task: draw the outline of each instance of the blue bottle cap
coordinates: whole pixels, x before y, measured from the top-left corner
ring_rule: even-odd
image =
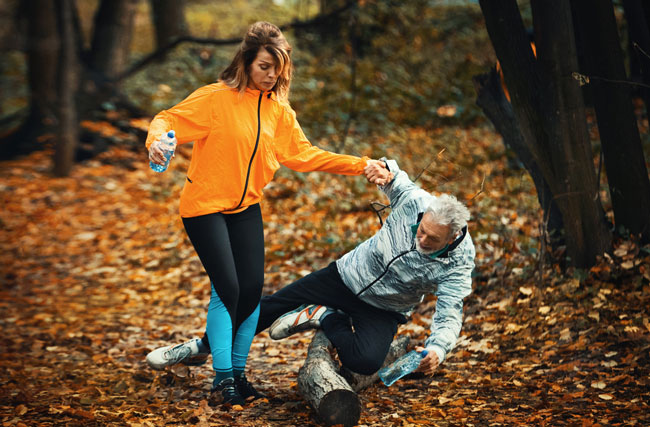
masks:
[[[167,134],[168,137],[170,138],[174,138],[175,136],[175,132],[174,130],[170,130]]]
[[[428,351],[429,350],[425,349],[421,352],[421,357],[423,357],[423,358],[427,356],[428,355]]]

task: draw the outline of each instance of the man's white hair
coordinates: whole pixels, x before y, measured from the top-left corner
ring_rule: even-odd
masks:
[[[439,196],[435,196],[427,208],[426,213],[431,214],[434,221],[442,225],[450,225],[450,237],[453,236],[465,227],[470,217],[470,213],[466,206],[455,197],[448,194],[443,194]]]

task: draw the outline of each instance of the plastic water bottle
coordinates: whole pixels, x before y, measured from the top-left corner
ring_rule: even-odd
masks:
[[[423,350],[422,352],[410,351],[399,358],[392,364],[379,370],[378,374],[383,383],[387,386],[390,386],[401,378],[412,372],[418,368],[423,358],[428,354],[428,350]]]
[[[175,132],[172,130],[161,136],[161,140],[160,141],[164,156],[166,160],[164,165],[160,165],[151,161],[150,162],[150,168],[156,172],[164,172],[168,168],[171,158],[174,153],[176,147],[177,141],[175,137]]]

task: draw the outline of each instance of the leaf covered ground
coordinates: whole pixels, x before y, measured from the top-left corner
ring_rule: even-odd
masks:
[[[143,358],[152,348],[202,335],[210,286],[177,216],[178,198],[191,151],[181,146],[170,171],[159,175],[149,170],[145,154],[116,146],[96,158],[77,165],[69,178],[51,177],[51,152],[45,151],[0,164],[0,325],[0,422],[4,426],[154,426],[169,425],[306,426],[319,425],[311,409],[297,393],[296,378],[312,334],[304,333],[276,343],[264,333],[255,338],[249,359],[248,376],[269,397],[238,410],[213,409],[206,404],[212,377],[208,366],[155,372],[148,369]],[[433,377],[408,378],[388,388],[378,383],[360,393],[364,407],[359,426],[504,425],[650,425],[650,249],[625,240],[617,243],[615,252],[589,271],[562,274],[556,266],[540,263],[538,252],[539,216],[533,187],[523,171],[508,169],[500,140],[489,130],[450,128],[438,131],[408,130],[376,144],[414,177],[424,170],[418,182],[431,191],[452,192],[467,202],[472,213],[471,231],[478,251],[474,293],[466,299],[464,327],[457,347]],[[376,231],[379,223],[368,202],[386,200],[362,178],[281,172],[267,189],[263,207],[266,235],[266,293],[271,292],[311,271],[324,266]],[[426,337],[435,302],[429,297],[399,333],[411,336],[414,345]]]

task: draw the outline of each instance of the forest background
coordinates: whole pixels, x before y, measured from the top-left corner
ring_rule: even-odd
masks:
[[[456,350],[432,378],[413,377],[388,388],[378,384],[360,392],[364,408],[358,425],[643,425],[649,423],[650,248],[624,232],[616,234],[611,251],[587,268],[576,268],[547,252],[543,214],[530,176],[477,105],[473,76],[488,72],[497,62],[479,5],[471,1],[354,2],[237,0],[228,2],[186,0],[182,19],[190,36],[220,40],[239,37],[250,23],[262,19],[281,24],[302,23],[284,31],[294,47],[296,73],[290,100],[310,141],[325,149],[352,154],[394,158],[425,190],[455,194],[467,203],[473,216],[469,227],[478,251],[473,294],[466,299],[464,328]],[[176,103],[199,86],[213,82],[230,59],[237,44],[182,43],[118,82],[120,96],[108,95],[97,105],[80,111],[75,163],[64,177],[53,175],[57,131],[48,129],[32,142],[22,140],[3,151],[5,160],[0,161],[0,321],[4,330],[0,346],[0,421],[5,425],[320,425],[313,411],[297,392],[296,376],[312,336],[303,334],[277,344],[261,333],[252,344],[249,377],[271,398],[237,411],[223,411],[206,406],[211,376],[208,367],[155,372],[147,370],[143,356],[156,346],[202,335],[209,285],[178,217],[178,199],[192,147],[182,146],[167,174],[149,171],[143,138],[152,115]],[[265,191],[266,293],[272,292],[311,271],[323,267],[377,231],[380,224],[369,203],[386,199],[362,178],[296,173],[283,168]],[[15,19],[21,2],[8,0],[0,5],[1,28],[0,131],[5,140],[30,116],[30,92],[25,51],[25,19]],[[133,29],[123,70],[128,70],[166,43],[157,43],[150,1],[134,1]],[[426,337],[436,298],[430,297],[399,332],[416,344]],[[86,50],[90,48],[100,1],[75,1]],[[649,121],[640,95],[633,100],[646,166],[650,157]],[[588,103],[587,120],[595,169],[602,169],[601,148],[594,111]],[[599,194],[609,222],[615,222],[605,173],[600,173]],[[627,22],[621,4],[614,2],[621,43],[627,53]],[[525,26],[532,27],[532,7],[525,1],[519,2]],[[312,21],[331,12],[329,19]]]

